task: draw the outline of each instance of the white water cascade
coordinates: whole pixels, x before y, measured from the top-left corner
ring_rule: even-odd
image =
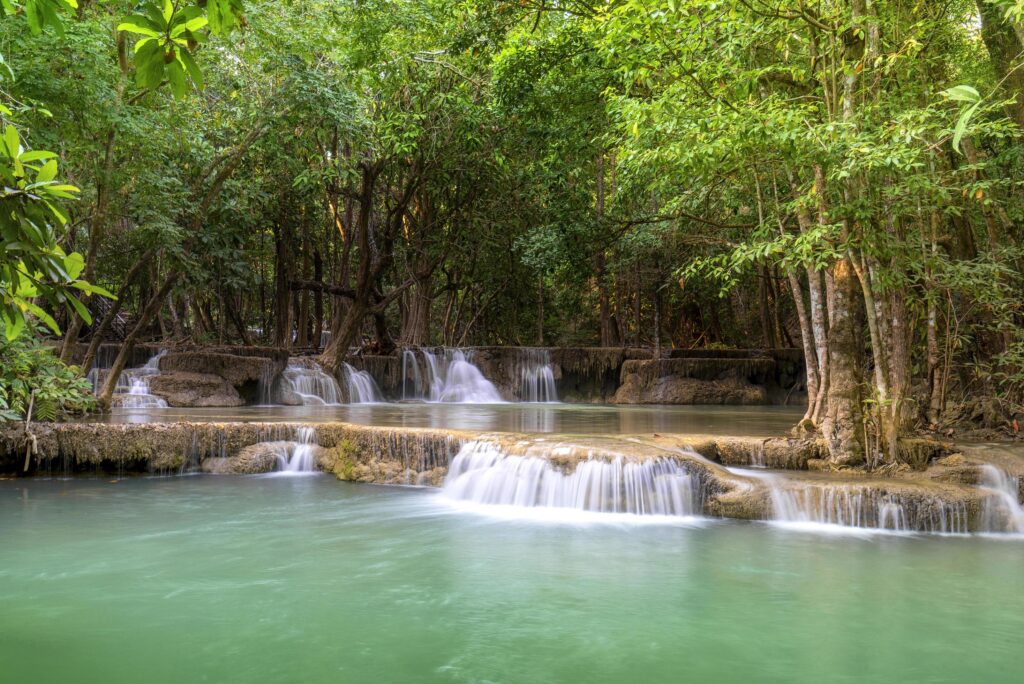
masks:
[[[304,426],[297,429],[296,434],[299,441],[289,444],[287,448],[277,455],[277,471],[289,474],[308,474],[317,472],[315,449],[318,445],[315,428]]]
[[[116,404],[122,407],[132,409],[167,408],[168,404],[163,398],[150,394],[149,379],[154,376],[159,374],[159,366],[160,360],[168,351],[160,350],[157,354],[150,358],[143,366],[122,371],[115,386],[113,399]],[[101,378],[101,369],[95,367],[88,373],[87,378],[93,385],[94,394],[98,394],[100,390]]]
[[[472,363],[471,354],[459,349],[444,348],[436,352],[425,350],[404,350],[402,356],[402,399],[417,399],[441,403],[504,403],[494,384],[485,378],[480,370]]]
[[[452,500],[479,504],[531,508],[544,507],[593,512],[641,515],[692,516],[701,514],[705,496],[700,477],[688,472],[678,460],[667,458],[633,461],[617,456],[609,460],[594,458],[580,461],[572,472],[564,473],[554,467],[550,459],[529,455],[511,455],[497,444],[476,440],[465,444],[451,463],[442,494]],[[550,457],[564,456],[569,449],[553,445],[547,450]]]
[[[368,371],[356,369],[346,362],[343,366],[347,383],[349,403],[355,404],[360,403],[378,403],[382,401],[380,389]]]
[[[982,475],[979,485],[990,494],[982,503],[981,524],[983,531],[992,532],[1024,533],[1024,511],[1019,500],[1019,492],[1020,486],[1018,478],[1012,477],[998,467],[991,465],[982,465]]]
[[[525,349],[521,351],[522,356],[518,361],[520,383],[519,388],[519,400],[524,402],[545,403],[551,403],[558,402],[557,392],[553,368],[548,350],[544,349]]]
[[[774,520],[790,523],[807,523],[906,532],[963,533],[968,531],[967,506],[926,497],[909,499],[896,494],[886,494],[870,488],[853,485],[838,485],[820,486],[803,484],[798,490],[772,485],[771,494]]]
[[[311,362],[307,364],[290,363],[282,374],[283,380],[289,390],[300,400],[303,405],[330,405],[341,404],[341,389],[336,379],[316,363]]]

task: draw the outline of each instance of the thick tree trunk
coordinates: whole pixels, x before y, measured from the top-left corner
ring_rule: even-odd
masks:
[[[833,287],[829,288],[828,303],[830,329],[829,344],[829,379],[827,408],[822,423],[822,431],[828,445],[831,461],[837,465],[860,465],[865,462],[866,446],[864,440],[862,408],[863,392],[861,370],[860,327],[856,273],[848,258],[836,262],[831,271]]]
[[[409,300],[408,308],[404,322],[404,330],[401,336],[402,344],[408,346],[424,346],[430,344],[430,324],[433,295],[432,268],[427,274],[420,270],[413,270],[414,282]]]

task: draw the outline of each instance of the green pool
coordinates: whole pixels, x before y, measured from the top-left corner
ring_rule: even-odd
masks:
[[[453,508],[436,491],[341,484],[328,477],[189,477],[121,480],[0,481],[0,682],[710,682],[1020,682],[1024,676],[1024,542],[1012,538],[825,535],[781,529],[767,524],[720,522],[638,523],[625,519],[522,520]]]

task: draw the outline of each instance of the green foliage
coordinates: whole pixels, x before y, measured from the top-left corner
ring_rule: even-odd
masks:
[[[77,369],[65,365],[54,356],[51,349],[41,343],[35,334],[19,335],[13,341],[8,334],[0,338],[0,422],[7,420],[25,420],[31,402],[32,410],[31,419],[38,421],[52,421],[68,413],[83,412],[93,408],[94,404],[89,383],[78,375]]]
[[[180,6],[170,0],[148,0],[141,5],[141,12],[127,18],[118,24],[117,30],[140,36],[133,48],[137,82],[140,87],[154,89],[167,82],[174,96],[180,99],[186,95],[189,80],[198,88],[202,89],[205,81],[192,53],[206,38],[207,32],[222,33],[234,27],[240,21],[242,6],[240,0],[214,0],[193,5]]]
[[[60,201],[75,198],[79,188],[57,180],[57,154],[42,150],[28,150],[23,146],[17,129],[9,123],[5,128],[0,147],[0,180],[4,184],[0,200],[0,235],[5,256],[0,265],[0,317],[8,341],[18,337],[25,328],[31,315],[38,318],[55,333],[60,333],[56,321],[33,300],[41,297],[54,306],[62,305],[87,321],[91,320],[88,311],[78,298],[77,292],[112,296],[102,288],[89,284],[79,278],[84,266],[84,258],[77,251],[67,254],[57,243],[55,227],[64,225],[68,220],[58,207]]]
[[[52,27],[59,33],[63,33],[63,22],[60,14],[68,9],[78,9],[77,0],[26,0],[20,3],[13,0],[0,0],[0,16],[10,16],[24,13],[28,25],[33,33],[38,34],[48,26]]]

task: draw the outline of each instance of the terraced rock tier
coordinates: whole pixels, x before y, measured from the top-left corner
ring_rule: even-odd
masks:
[[[132,424],[89,423],[37,425],[29,442],[18,426],[0,434],[0,469],[9,474],[49,475],[207,472],[225,474],[247,474],[275,471],[324,471],[346,481],[443,487],[447,497],[485,505],[570,508],[603,513],[704,516],[924,532],[1024,532],[1024,515],[1020,507],[1024,456],[1019,448],[963,445],[950,455],[933,457],[919,470],[904,468],[883,476],[852,472],[821,472],[821,445],[811,440],[673,434],[594,436],[483,433],[460,430],[377,427],[336,422],[304,423],[176,423]]]

